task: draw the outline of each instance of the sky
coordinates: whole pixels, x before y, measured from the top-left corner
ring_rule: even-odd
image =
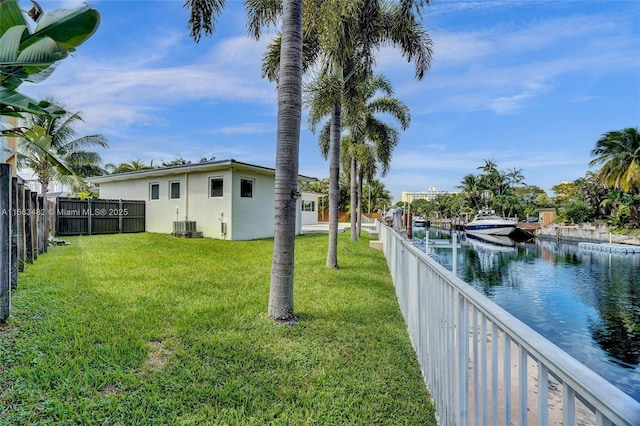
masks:
[[[378,51],[375,72],[387,76],[394,86],[394,96],[405,103],[411,111],[411,126],[401,134],[388,175],[380,178],[397,202],[403,191],[456,190],[465,174],[477,174],[486,160],[493,160],[501,171],[521,170],[526,184],[539,186],[553,196],[552,186],[586,176],[595,143],[605,132],[640,126],[640,1],[529,0],[525,1],[457,1],[433,0],[423,14],[423,23],[433,42],[432,67],[422,80],[416,80],[413,65],[390,46]],[[85,118],[78,135],[101,134],[108,138],[110,148],[100,152],[105,163],[118,163],[136,159],[155,164],[181,157],[195,163],[203,157],[235,160],[267,167],[275,167],[277,96],[275,85],[261,78],[261,59],[275,30],[266,31],[258,42],[248,37],[242,1],[229,0],[212,37],[203,37],[198,45],[188,36],[188,12],[181,1],[88,1],[102,15],[98,31],[58,66],[50,78],[38,84],[23,84],[20,91],[39,100],[49,96]],[[303,112],[299,173],[323,179],[329,176],[329,163],[320,156],[316,135],[310,132]],[[45,11],[79,6],[83,2],[38,0]],[[26,10],[31,4],[24,0],[19,3]]]

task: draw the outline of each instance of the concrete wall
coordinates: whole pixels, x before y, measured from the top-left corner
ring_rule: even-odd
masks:
[[[232,181],[233,186],[232,209],[232,219],[229,224],[229,231],[233,240],[244,240],[273,237],[274,233],[275,201],[274,203],[275,180],[273,176],[269,176],[261,175],[244,171],[238,171],[234,173]],[[253,196],[250,198],[244,198],[240,196],[241,184],[242,179],[253,180]]]
[[[611,234],[607,226],[605,224],[596,226],[588,224],[584,224],[568,226],[555,224],[539,230],[537,236],[542,239],[550,239],[571,242],[589,241],[594,242],[610,242],[617,243],[630,238],[628,236],[622,235]]]

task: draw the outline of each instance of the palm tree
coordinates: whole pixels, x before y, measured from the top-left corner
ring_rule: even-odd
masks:
[[[471,201],[473,208],[478,209],[480,208],[481,186],[480,178],[477,176],[472,174],[468,174],[463,177],[460,185],[457,186],[457,188],[461,189],[463,193],[467,194],[467,195]]]
[[[298,185],[299,143],[302,102],[302,0],[285,0],[281,2],[267,2],[255,0],[248,0],[246,4],[249,20],[249,31],[254,38],[259,38],[261,27],[265,25],[275,25],[281,16],[281,53],[279,57],[279,72],[277,77],[278,93],[278,113],[275,188],[275,215],[274,242],[268,311],[268,316],[279,322],[295,323],[293,304],[296,200],[299,196]],[[189,24],[191,34],[195,41],[199,41],[201,33],[211,34],[215,26],[215,20],[224,6],[224,0],[187,0],[185,6],[191,9]]]
[[[476,168],[482,172],[479,178],[481,187],[485,190],[489,191],[494,194],[501,195],[502,176],[500,172],[497,167],[497,163],[492,159],[485,159],[485,164]]]
[[[55,148],[52,143],[52,137],[47,133],[46,129],[40,126],[36,126],[32,129],[27,129],[22,132],[19,145],[18,166],[21,168],[28,168],[34,171],[40,185],[41,195],[46,196],[48,189],[49,183],[53,178],[64,175],[73,175],[73,171],[67,166]]]
[[[595,148],[591,151],[591,155],[597,157],[589,163],[590,167],[601,163],[602,165],[596,176],[606,185],[611,188],[617,188],[625,192],[632,193],[637,193],[640,186],[640,135],[637,128],[627,128],[617,131],[611,131],[604,134],[597,142]]]
[[[376,154],[372,145],[368,144],[358,144],[356,151],[354,154],[357,160],[358,169],[357,184],[357,211],[358,215],[356,236],[361,236],[363,208],[363,197],[364,181],[366,177],[367,182],[371,182],[376,174],[378,169]]]
[[[525,178],[523,174],[522,173],[522,169],[517,169],[514,167],[505,174],[505,177],[510,187],[514,187],[519,185],[522,184],[526,186],[526,184],[523,184]]]
[[[117,166],[111,163],[105,165],[105,169],[109,171],[112,174],[125,173],[144,170],[153,169],[153,165],[146,165],[144,161],[139,159],[132,159],[127,162],[121,163]]]
[[[381,164],[381,176],[385,176],[389,169],[393,151],[399,140],[399,135],[397,130],[377,117],[378,113],[388,114],[400,123],[402,130],[406,130],[410,122],[410,116],[408,106],[392,96],[393,92],[390,81],[381,75],[370,77],[358,87],[357,99],[352,97],[349,103],[358,106],[345,109],[345,126],[350,134],[349,164],[351,176],[351,228],[356,230],[356,222],[360,223],[361,209],[356,207],[358,197],[357,192],[362,190],[362,182],[364,175],[363,165],[368,165],[368,175],[371,180],[375,162]],[[351,240],[355,241],[357,236],[356,232],[352,232]],[[384,96],[373,98],[378,92],[382,92]],[[368,142],[372,144],[371,148],[364,146]]]
[[[377,179],[372,179],[363,189],[363,199],[367,200],[367,211],[382,211],[386,209],[386,207],[391,205],[392,198],[390,192],[385,187],[384,183]],[[366,194],[366,198],[365,198],[364,194]]]
[[[341,161],[345,170],[349,172],[350,191],[351,240],[355,241],[360,234],[362,209],[361,194],[365,175],[370,182],[378,171],[377,163],[381,166],[381,173],[384,177],[389,169],[393,151],[399,140],[399,134],[397,130],[377,117],[377,113],[388,114],[398,120],[403,130],[408,127],[410,120],[409,108],[400,101],[392,97],[393,91],[390,81],[382,75],[368,77],[357,88],[359,92],[353,93],[343,105],[344,117],[344,127],[349,133],[342,138],[341,147]],[[310,108],[309,118],[314,132],[316,123],[329,114],[333,106],[331,82],[326,79],[319,79],[309,84],[306,91],[307,97],[306,101]],[[321,155],[327,160],[331,145],[331,120],[326,120],[319,134],[319,144]],[[375,97],[381,91],[383,96]]]
[[[101,160],[99,154],[93,151],[88,151],[84,149],[97,145],[104,148],[108,146],[106,139],[100,135],[91,135],[75,139],[76,132],[73,127],[75,123],[83,120],[79,114],[57,109],[52,113],[36,114],[29,115],[25,120],[25,125],[28,130],[23,130],[18,143],[18,168],[31,168],[36,175],[40,184],[40,190],[43,197],[43,209],[47,211],[47,194],[50,181],[54,179],[69,185],[74,193],[88,188],[82,178],[106,173],[100,166]],[[48,215],[43,215],[44,229],[48,229]],[[44,251],[46,251],[46,239],[49,232],[45,231],[42,236],[45,240],[43,242]]]
[[[388,44],[398,48],[407,59],[414,62],[416,78],[421,80],[429,68],[431,59],[431,41],[427,33],[418,22],[422,8],[429,0],[403,0],[399,2],[381,2],[377,0],[357,0],[349,1],[327,0],[305,2],[305,13],[304,46],[305,69],[315,65],[319,79],[324,79],[327,87],[333,88],[330,109],[331,119],[329,156],[330,160],[329,219],[329,240],[326,267],[338,268],[337,251],[338,209],[342,120],[342,95],[354,92],[359,80],[353,77],[361,73],[369,76],[375,61],[375,54],[380,46]],[[272,78],[279,71],[272,65],[280,49],[277,38],[264,59],[263,74]]]
[[[32,129],[39,127],[44,129],[46,135],[50,136],[50,148],[64,163],[72,172],[72,174],[59,174],[49,160],[34,164],[33,159],[27,161],[28,155],[22,162],[22,166],[35,166],[43,175],[47,175],[49,179],[54,178],[71,186],[73,193],[87,186],[81,178],[106,174],[106,170],[101,167],[102,160],[99,153],[89,149],[96,147],[108,149],[108,143],[105,137],[97,134],[84,136],[77,138],[76,125],[84,120],[79,112],[72,113],[66,110],[59,110],[54,113],[36,115],[32,114],[26,117],[25,126]],[[23,138],[19,143],[19,151],[26,153],[34,151],[28,146],[33,142],[28,138]],[[42,188],[43,196],[48,192],[48,179]],[[49,99],[47,101],[54,104],[55,100]]]

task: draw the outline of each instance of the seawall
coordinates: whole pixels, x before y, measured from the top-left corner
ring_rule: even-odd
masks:
[[[640,245],[640,238],[626,235],[611,234],[607,226],[603,225],[582,224],[569,226],[565,225],[554,225],[541,229],[537,231],[537,237],[541,239],[569,242],[579,242],[614,243],[623,244]]]

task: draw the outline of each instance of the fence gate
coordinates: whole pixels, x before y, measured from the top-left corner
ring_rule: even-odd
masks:
[[[74,198],[60,198],[56,199],[55,211],[56,215],[55,226],[55,234],[59,236],[103,234],[145,232],[145,200],[112,200],[92,199],[82,200]]]

